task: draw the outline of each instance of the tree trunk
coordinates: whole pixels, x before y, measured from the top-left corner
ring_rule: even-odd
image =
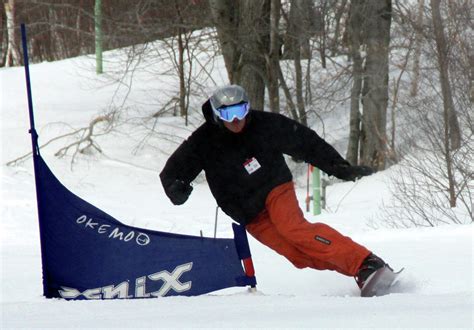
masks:
[[[321,1],[321,9],[320,18],[321,22],[320,41],[319,49],[321,61],[321,64],[322,68],[326,69],[326,41],[327,37],[326,24],[326,20],[325,18],[328,14],[328,6],[326,1]]]
[[[387,138],[386,135],[386,123],[388,100],[388,65],[391,18],[391,0],[379,1],[381,0],[367,0],[367,13],[368,19],[366,32],[367,56],[365,66],[365,76],[363,82],[363,130],[360,162],[364,165],[370,166],[378,170],[384,169],[385,165]]]
[[[4,3],[5,13],[6,13],[8,42],[7,46],[5,64],[6,67],[13,66],[21,64],[20,57],[18,50],[18,42],[17,37],[15,31],[15,0],[9,0]]]
[[[284,52],[282,57],[285,59],[294,59],[296,48],[297,46],[299,49],[299,54],[301,58],[308,59],[311,55],[309,40],[318,28],[314,26],[321,22],[315,22],[316,20],[313,1],[309,0],[290,0],[290,11],[287,20],[287,24],[288,26],[284,40]]]
[[[348,34],[350,53],[350,57],[353,63],[352,73],[353,79],[353,83],[351,91],[350,116],[349,131],[349,140],[346,158],[352,165],[357,165],[359,160],[359,147],[361,132],[361,125],[360,106],[363,74],[362,63],[362,59],[359,50],[362,44],[362,27],[364,23],[363,15],[363,6],[361,1],[355,0],[351,2],[348,26]]]
[[[307,121],[303,91],[303,72],[301,62],[303,46],[307,41],[308,30],[305,30],[305,25],[309,30],[309,26],[306,22],[305,16],[303,12],[305,8],[309,8],[306,0],[292,0],[290,10],[285,49],[287,48],[286,57],[294,60],[295,76],[296,100],[297,118],[294,118],[304,125],[307,125]]]
[[[239,2],[232,0],[209,0],[209,5],[213,16],[217,31],[226,68],[230,83],[236,83],[236,77],[238,69],[239,61],[241,55],[239,47],[238,33],[239,15]]]
[[[267,77],[265,56],[268,56],[270,27],[270,0],[241,0],[237,2],[229,0],[210,0],[209,2],[215,21],[230,82],[241,85],[247,92],[252,108],[262,110],[264,106],[265,85]]]
[[[449,66],[448,50],[445,37],[443,24],[440,12],[440,0],[431,0],[431,4],[436,45],[440,76],[444,110],[447,119],[449,131],[448,133],[451,146],[451,150],[455,150],[459,148],[461,143],[461,138],[460,129],[457,116],[455,110],[449,78]]]
[[[358,164],[359,144],[361,133],[360,96],[362,85],[362,60],[360,55],[357,50],[357,53],[353,53],[352,57],[353,59],[353,85],[351,91],[350,116],[350,123],[349,140],[346,158],[350,163],[354,165]]]
[[[264,109],[265,82],[267,75],[266,69],[265,56],[268,52],[270,39],[269,37],[270,33],[270,0],[241,0],[241,6],[239,28],[239,37],[240,43],[239,45],[242,49],[242,60],[241,62],[238,82],[247,91],[252,108],[260,110]]]
[[[296,92],[297,105],[299,120],[300,123],[307,126],[307,122],[305,106],[303,94],[303,78],[301,62],[301,52],[298,46],[294,51],[295,78]]]
[[[6,23],[5,6],[1,7],[0,8],[0,39],[1,37],[0,46],[0,67],[1,67],[5,66],[6,52],[8,41],[7,34],[7,30],[5,25]]]
[[[297,110],[296,112],[296,107],[294,103],[288,86],[287,85],[280,66],[279,67],[279,79],[286,98],[288,111],[290,112],[291,116],[294,120],[299,120]]]
[[[420,76],[420,62],[422,42],[422,30],[423,18],[424,0],[418,0],[419,2],[416,25],[415,28],[415,51],[414,55],[413,76],[414,76],[412,81],[410,95],[413,97],[417,95],[418,91],[418,87]]]
[[[469,96],[471,104],[472,103],[474,103],[474,54],[472,50],[470,50],[469,58],[470,68],[470,96]]]
[[[185,81],[184,66],[184,58],[185,46],[183,42],[183,34],[184,32],[182,28],[178,28],[178,36],[177,34],[178,40],[178,63],[179,87],[180,85],[179,101],[180,115],[185,118],[185,124],[187,127],[187,110],[185,101],[186,95]]]
[[[340,5],[336,4],[335,15],[335,26],[334,37],[330,47],[331,49],[331,55],[335,56],[337,53],[338,45],[339,45],[341,41],[339,35],[340,37],[341,31],[340,33],[341,27],[340,29],[342,15],[344,14],[346,5],[347,4],[347,0],[342,0]]]
[[[279,33],[279,27],[281,3],[280,0],[271,0],[270,34],[270,45],[269,56],[267,57],[268,91],[271,112],[280,113],[279,81],[280,40]]]
[[[180,91],[179,96],[179,100],[180,116],[185,118],[185,126],[189,125],[188,124],[188,115],[186,101],[186,97],[187,91],[185,85],[185,71],[184,73],[185,65],[185,51],[188,45],[183,39],[183,35],[185,34],[185,30],[181,27],[185,25],[184,24],[179,4],[175,1],[174,5],[176,12],[178,20],[179,25],[176,29],[178,45],[178,59],[177,61]]]
[[[324,18],[325,12],[319,12],[314,8],[314,0],[297,0],[299,9],[298,8],[299,13],[298,16],[300,17],[299,22],[299,36],[298,36],[300,45],[301,55],[300,53],[301,58],[306,59],[310,59],[312,56],[310,43],[310,39],[317,34],[323,35],[325,29],[324,22]],[[326,0],[321,0],[321,6],[326,6]],[[316,15],[317,11],[319,13],[320,14]],[[323,39],[321,40],[324,42],[326,41]]]

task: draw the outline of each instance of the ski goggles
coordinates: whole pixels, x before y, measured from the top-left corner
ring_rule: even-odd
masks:
[[[246,117],[249,111],[249,103],[247,102],[241,102],[243,103],[235,104],[236,105],[223,106],[215,110],[214,111],[217,116],[221,119],[227,122],[232,122],[236,117],[239,121]]]

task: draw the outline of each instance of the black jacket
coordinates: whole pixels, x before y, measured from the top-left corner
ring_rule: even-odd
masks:
[[[190,184],[203,169],[211,191],[221,209],[233,219],[242,224],[248,223],[264,209],[266,197],[272,189],[279,185],[292,180],[292,175],[284,159],[284,154],[290,155],[313,165],[330,175],[334,175],[337,165],[348,164],[333,147],[328,144],[312,130],[282,115],[266,112],[251,110],[247,118],[247,123],[242,133],[233,133],[214,120],[209,100],[201,107],[206,120],[170,157],[160,175],[165,192],[170,196],[170,186],[176,180],[182,180],[186,184]],[[256,158],[260,167],[250,174],[243,165]]]

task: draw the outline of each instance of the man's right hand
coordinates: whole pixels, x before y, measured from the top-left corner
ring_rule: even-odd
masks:
[[[168,190],[168,196],[174,205],[181,205],[186,202],[193,189],[192,185],[186,184],[184,181],[176,179],[169,187]]]

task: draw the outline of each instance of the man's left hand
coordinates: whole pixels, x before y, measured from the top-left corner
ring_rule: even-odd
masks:
[[[371,167],[367,166],[352,166],[344,164],[339,166],[338,165],[335,169],[334,174],[337,178],[347,181],[354,181],[357,179],[361,178],[361,177],[370,175],[374,173],[374,171]]]
[[[368,166],[351,166],[350,170],[351,172],[351,176],[350,180],[354,181],[364,176],[368,176],[373,174],[375,172],[374,169]]]

